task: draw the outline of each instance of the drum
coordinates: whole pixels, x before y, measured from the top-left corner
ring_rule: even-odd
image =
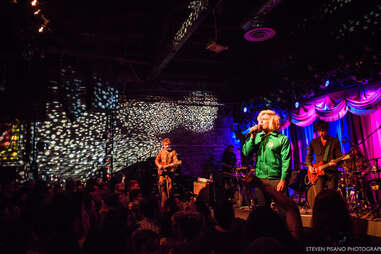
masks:
[[[307,186],[306,195],[305,194],[306,198],[306,202],[308,205],[308,207],[312,209],[314,204],[314,201],[317,195],[317,191],[316,190],[315,185],[310,184],[310,185]]]
[[[310,185],[307,186],[306,195],[305,193],[306,201],[306,202],[309,208],[313,208],[315,199],[318,193],[316,188],[315,185],[310,184]],[[342,199],[346,199],[346,189],[344,185],[342,186],[339,185],[337,189],[337,190],[341,195],[344,198]],[[354,188],[350,187],[350,191],[351,190]],[[354,192],[352,192],[350,193],[354,195]]]
[[[374,179],[370,181],[369,180],[369,185],[371,189],[372,190],[376,191],[381,190],[381,179]]]

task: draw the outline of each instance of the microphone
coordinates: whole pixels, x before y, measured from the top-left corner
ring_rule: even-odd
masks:
[[[255,127],[252,127],[249,133],[250,135],[253,134],[257,133],[258,132],[262,131],[262,126],[259,122],[259,124],[254,126]]]

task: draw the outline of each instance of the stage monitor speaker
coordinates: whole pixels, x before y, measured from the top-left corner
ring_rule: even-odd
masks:
[[[193,193],[196,195],[198,195],[200,191],[202,188],[207,187],[208,189],[209,185],[207,182],[204,182],[194,181],[193,188]]]

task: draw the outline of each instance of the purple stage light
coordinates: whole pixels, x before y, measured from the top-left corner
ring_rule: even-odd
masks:
[[[254,28],[248,31],[244,34],[244,37],[247,41],[256,42],[268,40],[274,37],[276,33],[276,31],[275,30],[271,28],[262,27],[260,28]]]

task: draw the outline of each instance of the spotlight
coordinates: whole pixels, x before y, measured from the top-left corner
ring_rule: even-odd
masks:
[[[43,20],[44,25],[47,25],[49,22],[49,20],[42,14],[41,13],[41,17]]]
[[[32,6],[37,6],[38,2],[37,0],[32,0],[31,3]]]
[[[298,109],[300,105],[301,104],[297,101],[296,103],[295,101],[295,108]]]
[[[247,107],[244,107],[243,110],[244,113],[248,112],[247,111]]]
[[[245,30],[244,39],[251,42],[258,42],[268,40],[274,37],[276,33],[275,29],[274,29],[270,27],[265,27],[265,23],[263,19],[258,16],[255,17],[248,20],[243,24],[241,26],[242,29]]]
[[[35,14],[33,15],[38,15],[40,13],[41,9],[39,9],[33,13]]]
[[[276,33],[275,29],[268,27],[261,27],[257,28],[257,27],[248,31],[244,34],[244,38],[248,41],[253,42],[258,42],[268,40],[274,37]]]
[[[41,25],[39,29],[38,28],[38,32],[42,33],[44,31],[45,27],[44,25]]]
[[[329,86],[330,82],[329,80],[326,80],[325,85],[326,88]]]

